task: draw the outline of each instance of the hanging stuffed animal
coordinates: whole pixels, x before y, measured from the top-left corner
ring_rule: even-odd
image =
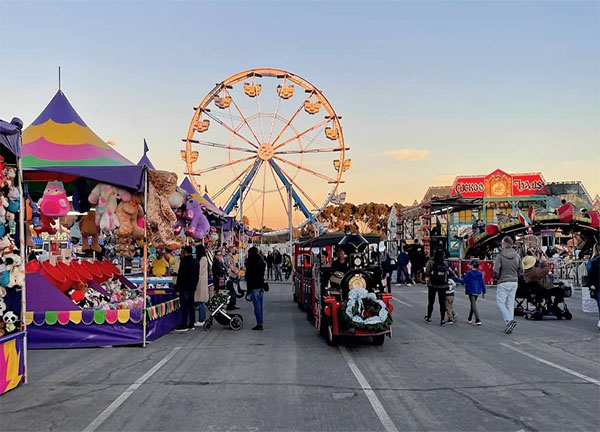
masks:
[[[0,238],[4,236],[6,232],[6,228],[5,225],[7,221],[6,218],[6,211],[3,205],[0,205]]]
[[[115,213],[117,206],[117,197],[124,201],[131,201],[131,193],[121,188],[119,188],[103,183],[98,183],[91,192],[88,198],[89,203],[96,205],[96,225],[107,233],[119,227],[119,220]]]
[[[154,247],[161,249],[167,248],[172,249],[180,249],[183,245],[182,240],[173,233],[172,225],[175,221],[176,217],[169,204],[169,197],[176,190],[177,184],[177,174],[170,172],[164,171],[148,170],[149,177],[148,200],[148,208],[146,209],[148,228]]]
[[[6,220],[5,231],[9,233],[9,235],[14,236],[16,233],[16,224],[15,217],[16,219],[15,213],[10,212],[6,212],[5,219]]]
[[[87,182],[84,178],[78,178],[75,185],[73,196],[73,207],[76,211],[81,213],[85,213],[90,210],[91,206],[88,200],[90,193]]]
[[[139,227],[137,223],[139,206],[138,208],[133,201],[127,202],[123,201],[117,205],[116,214],[120,222],[120,226],[118,231],[120,235],[131,235],[137,239],[143,238],[144,234],[144,229]]]
[[[186,203],[186,209],[184,215],[185,218],[189,223],[185,231],[186,235],[200,241],[208,232],[210,228],[210,225],[198,201],[191,196],[188,196]]]
[[[67,215],[59,218],[60,225],[68,229],[70,229],[74,224],[77,218],[77,216],[73,215]],[[70,205],[70,210],[73,211],[74,207],[72,203]]]
[[[24,287],[25,281],[25,275],[23,270],[21,267],[22,261],[20,255],[16,254],[10,254],[5,258],[6,268],[9,272],[9,281],[8,288],[16,289],[20,289]]]
[[[6,313],[2,317],[5,324],[7,333],[10,333],[16,330],[16,326],[15,324],[18,320],[17,316],[14,312],[10,311]]]
[[[101,248],[98,241],[99,236],[98,229],[95,222],[96,216],[94,211],[90,211],[85,215],[83,216],[79,223],[79,227],[82,237],[82,251],[92,250],[97,252],[101,252]],[[92,243],[89,242],[89,237],[92,237]]]
[[[44,192],[40,208],[41,214],[52,217],[57,217],[66,216],[69,210],[69,204],[63,184],[61,181],[49,181]]]
[[[52,217],[42,214],[40,220],[40,225],[38,226],[34,225],[34,230],[38,236],[42,233],[46,232],[51,235],[57,234],[57,230],[54,225],[55,221]]]

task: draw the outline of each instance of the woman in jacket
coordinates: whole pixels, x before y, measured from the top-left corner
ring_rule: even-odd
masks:
[[[254,313],[256,318],[257,324],[252,330],[263,330],[263,305],[264,281],[265,263],[260,256],[256,247],[251,247],[248,251],[248,257],[246,261],[246,270],[245,274],[247,289],[247,295],[252,301],[254,308]]]
[[[425,273],[428,279],[428,299],[427,314],[424,318],[426,322],[431,323],[431,316],[433,311],[433,307],[436,295],[438,296],[441,320],[439,325],[444,326],[446,321],[444,319],[446,310],[445,305],[445,294],[448,287],[448,268],[444,262],[444,252],[440,249],[436,249],[433,258],[427,262]]]
[[[478,296],[480,295],[485,299],[486,289],[482,274],[479,270],[479,262],[476,260],[472,260],[469,265],[470,270],[466,272],[463,279],[454,279],[457,283],[461,283],[465,285],[465,294],[468,295],[470,303],[470,310],[468,318],[468,322],[478,327],[481,323],[476,304]],[[475,320],[472,320],[474,316]]]
[[[199,278],[195,293],[194,299],[198,312],[198,320],[195,324],[195,326],[202,326],[206,318],[205,304],[209,299],[211,297],[208,285],[208,260],[206,256],[206,251],[203,245],[197,245],[195,250],[196,254],[196,259],[199,263]]]

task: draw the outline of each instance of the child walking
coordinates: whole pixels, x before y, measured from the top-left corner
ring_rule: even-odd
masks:
[[[479,262],[476,260],[472,260],[469,265],[469,271],[465,274],[463,279],[455,279],[456,282],[461,283],[465,285],[465,294],[468,295],[470,302],[470,310],[468,318],[468,323],[478,326],[482,324],[478,312],[476,303],[479,295],[485,298],[486,290],[482,274],[479,270]]]
[[[452,325],[456,320],[456,314],[453,307],[455,292],[455,283],[452,279],[448,279],[448,287],[446,291],[445,302],[446,312],[448,317],[447,324]]]

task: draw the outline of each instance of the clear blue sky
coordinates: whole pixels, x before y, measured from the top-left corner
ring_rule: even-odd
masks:
[[[260,66],[279,67],[303,76],[321,88],[343,118],[342,123],[353,162],[345,187],[350,201],[411,202],[422,197],[428,185],[449,183],[457,174],[486,174],[497,168],[510,172],[542,171],[547,180],[582,180],[592,195],[600,191],[597,167],[600,161],[600,89],[599,2],[514,1],[482,2],[263,2],[31,2],[0,1],[0,43],[3,52],[0,67],[0,118],[20,117],[29,125],[57,90],[57,65],[63,69],[63,90],[86,121],[104,140],[113,140],[124,155],[137,161],[142,149],[142,137],[147,137],[152,157],[160,167],[183,172],[179,153],[194,107],[217,82],[238,71]],[[422,150],[428,156],[419,160],[395,159],[384,153],[402,150]],[[368,180],[374,180],[379,187],[368,186]]]

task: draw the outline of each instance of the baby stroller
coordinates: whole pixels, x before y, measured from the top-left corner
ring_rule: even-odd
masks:
[[[206,306],[210,312],[210,316],[205,321],[203,328],[206,331],[211,330],[214,320],[223,326],[229,327],[235,331],[240,330],[243,326],[243,318],[239,313],[230,314],[226,311],[226,307],[230,299],[230,294],[226,292],[218,292],[206,302]]]
[[[515,315],[523,316],[527,319],[541,320],[546,316],[554,316],[559,320],[562,318],[568,320],[572,319],[572,315],[563,299],[572,295],[572,287],[563,281],[555,281],[553,290],[546,290],[540,287],[537,283],[533,282],[527,283],[521,276],[519,279],[515,301]],[[553,301],[552,296],[559,301]]]

